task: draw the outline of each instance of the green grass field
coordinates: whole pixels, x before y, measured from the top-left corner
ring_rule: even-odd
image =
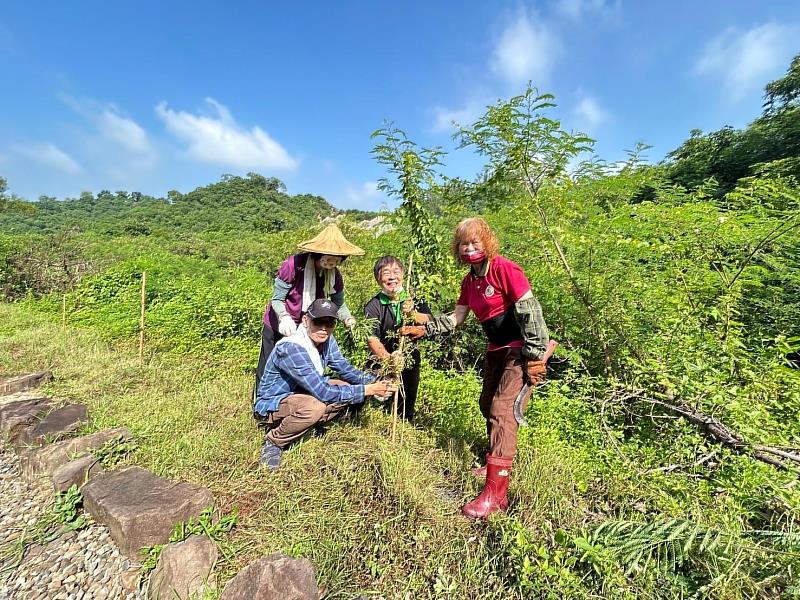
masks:
[[[478,378],[424,370],[419,426],[400,426],[395,443],[391,441],[391,418],[377,405],[369,406],[357,421],[333,425],[323,437],[307,439],[286,453],[282,469],[269,473],[256,463],[262,436],[249,412],[250,375],[235,365],[206,365],[202,358],[175,354],[149,354],[145,365],[139,367],[135,343],[108,343],[92,330],[68,328],[23,304],[0,304],[0,373],[11,374],[50,368],[56,377],[45,389],[47,393],[89,405],[92,430],[125,425],[133,431],[139,447],[127,460],[161,475],[209,486],[222,513],[238,510],[239,526],[227,537],[218,569],[221,584],[253,559],[278,551],[311,559],[326,598],[352,598],[362,593],[375,598],[560,598],[564,597],[677,598],[685,585],[682,569],[704,556],[692,556],[672,570],[628,571],[613,558],[611,551],[586,537],[591,527],[616,516],[645,522],[654,518],[684,518],[737,533],[746,519],[782,497],[785,508],[797,501],[788,478],[776,478],[767,466],[719,451],[725,468],[712,479],[697,476],[697,471],[662,472],[647,467],[663,463],[665,456],[639,439],[609,438],[596,410],[564,382],[553,383],[547,393],[534,398],[527,414],[532,426],[521,431],[509,512],[482,523],[462,519],[458,507],[478,491],[480,482],[468,474],[482,443],[482,421],[477,410]],[[756,597],[752,573],[743,566],[761,554],[737,554],[739,564],[715,564],[728,577],[712,580],[711,595],[720,598]],[[791,553],[769,559],[791,569],[797,558]],[[674,424],[684,437],[695,435],[681,423]]]

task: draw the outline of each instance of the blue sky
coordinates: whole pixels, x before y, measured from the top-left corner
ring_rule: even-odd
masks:
[[[287,2],[123,1],[5,2],[0,12],[0,174],[8,180],[10,191],[27,198],[77,196],[81,191],[128,190],[163,196],[170,188],[184,192],[218,180],[222,174],[254,171],[284,180],[290,193],[318,193],[338,207],[376,209],[386,200],[374,187],[385,170],[370,157],[370,134],[388,118],[421,145],[453,149],[451,121],[472,122],[487,104],[524,91],[527,81],[555,95],[564,128],[589,132],[602,159],[616,161],[639,140],[654,145],[647,155],[655,162],[682,142],[693,127],[709,131],[726,124],[743,127],[760,112],[764,84],[784,73],[793,55],[800,51],[800,1],[573,0],[436,2],[410,1]],[[482,163],[464,150],[446,155],[444,173],[472,177]]]

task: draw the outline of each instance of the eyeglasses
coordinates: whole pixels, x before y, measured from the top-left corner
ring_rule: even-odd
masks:
[[[336,320],[332,318],[322,318],[318,319],[312,319],[312,324],[317,327],[334,328],[336,323]]]

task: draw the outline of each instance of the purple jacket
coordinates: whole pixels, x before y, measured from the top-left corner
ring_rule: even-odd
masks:
[[[285,301],[286,311],[298,325],[302,317],[302,299],[303,295],[305,266],[308,258],[308,253],[300,253],[288,257],[281,265],[277,274],[276,278],[291,286]],[[276,332],[278,329],[279,319],[270,302],[263,318],[263,322]],[[343,279],[340,272],[336,268],[333,294],[339,294],[344,290]],[[324,298],[324,277],[317,276],[315,299]]]

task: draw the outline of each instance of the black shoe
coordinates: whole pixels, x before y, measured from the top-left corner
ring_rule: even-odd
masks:
[[[349,405],[344,409],[336,420],[338,422],[343,424],[357,422],[360,417],[362,411],[364,406],[363,404],[358,404],[356,405]]]
[[[275,470],[279,468],[281,461],[283,451],[267,438],[262,446],[259,459],[260,464],[271,470]]]

